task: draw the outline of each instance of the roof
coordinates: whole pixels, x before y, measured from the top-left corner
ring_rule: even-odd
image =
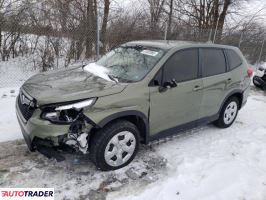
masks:
[[[169,40],[140,40],[138,41],[133,41],[125,43],[125,45],[137,45],[154,47],[167,50],[172,48],[175,47],[186,47],[190,46],[197,47],[209,47],[228,48],[235,48],[235,47],[224,45],[215,44],[207,42],[206,43],[200,42],[187,41]]]

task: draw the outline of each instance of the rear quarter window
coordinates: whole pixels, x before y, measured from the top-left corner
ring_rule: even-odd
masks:
[[[236,68],[242,64],[242,60],[238,54],[233,50],[229,49],[227,49],[226,52],[228,60],[229,68],[231,70]]]

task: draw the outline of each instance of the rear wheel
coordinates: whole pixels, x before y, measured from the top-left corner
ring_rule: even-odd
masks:
[[[218,120],[214,122],[215,125],[220,128],[226,128],[232,125],[236,118],[238,113],[239,107],[239,101],[237,97],[231,97],[223,106],[223,107],[220,113],[219,118]]]
[[[136,126],[132,123],[128,121],[123,120],[119,120],[115,122],[108,125],[102,129],[95,133],[91,143],[90,153],[92,160],[97,167],[105,171],[118,169],[123,167],[130,163],[134,158],[136,154],[139,144],[139,132]]]

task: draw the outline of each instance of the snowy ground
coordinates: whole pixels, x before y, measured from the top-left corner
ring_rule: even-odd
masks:
[[[0,142],[17,139],[22,138],[22,135],[19,130],[19,125],[16,119],[15,105],[16,97],[18,94],[19,88],[15,87],[13,88],[0,88],[0,106],[2,114],[0,116]]]
[[[156,153],[168,160],[168,164],[165,173],[165,177],[152,184],[137,191],[133,188],[128,188],[128,192],[126,196],[120,195],[125,192],[110,195],[110,197],[123,197],[117,199],[190,199],[208,199],[212,200],[227,199],[237,199],[261,200],[266,199],[266,126],[265,122],[266,112],[266,97],[265,93],[253,91],[245,108],[240,113],[235,123],[231,128],[223,130],[218,129],[210,125],[194,131],[186,133],[178,138],[161,145],[154,147]]]
[[[230,129],[218,129],[211,125],[198,128],[161,143],[150,146],[143,146],[132,164],[122,169],[112,172],[99,172],[86,157],[79,155],[66,155],[67,160],[60,163],[46,158],[38,153],[29,153],[23,140],[8,141],[6,140],[21,138],[21,134],[15,117],[14,102],[19,88],[6,88],[0,90],[0,102],[2,113],[0,117],[0,141],[7,141],[0,143],[0,187],[54,187],[56,192],[56,199],[153,199],[164,200],[175,199],[188,200],[199,199],[262,200],[266,200],[266,126],[265,122],[266,112],[266,93],[253,88],[246,106],[241,110],[235,123]]]
[[[39,70],[34,70],[33,62],[31,57],[18,57],[14,59],[10,59],[8,62],[0,62],[0,88],[11,87],[17,87],[21,85],[31,76],[39,72],[37,71]]]

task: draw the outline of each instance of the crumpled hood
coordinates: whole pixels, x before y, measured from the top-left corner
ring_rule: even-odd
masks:
[[[80,66],[51,72],[41,73],[33,76],[29,79],[23,84],[22,89],[28,94],[37,100],[37,104],[40,105],[56,103],[71,101],[93,97],[97,97],[109,95],[122,92],[126,85],[126,84],[119,83],[96,76],[91,73],[87,72],[83,70],[82,66]]]

